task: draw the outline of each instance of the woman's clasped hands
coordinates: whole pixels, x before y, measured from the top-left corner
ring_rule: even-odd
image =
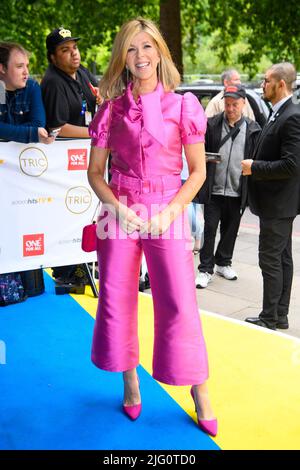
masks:
[[[118,213],[118,217],[121,228],[128,234],[130,234],[137,230],[142,235],[148,234],[154,236],[158,236],[162,234],[167,231],[171,224],[173,220],[172,219],[171,212],[166,209],[157,214],[153,216],[149,219],[145,221],[130,208],[123,204],[119,203]]]
[[[134,211],[125,205],[121,203],[119,203],[118,208],[118,215],[119,223],[123,231],[129,234],[133,233],[135,231],[140,231],[141,228],[144,224],[145,223],[143,219],[137,215]]]
[[[161,235],[166,232],[169,228],[172,222],[171,213],[166,209],[150,218],[149,220],[145,222],[140,231],[143,234],[148,234],[153,236],[157,236]]]

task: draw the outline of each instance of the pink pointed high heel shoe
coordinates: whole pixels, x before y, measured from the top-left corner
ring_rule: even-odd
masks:
[[[123,405],[123,410],[124,412],[130,419],[135,420],[140,416],[141,412],[142,405],[140,404],[136,405],[127,405],[129,406]]]
[[[124,412],[130,419],[135,420],[138,418],[141,413],[142,406],[141,402],[140,404],[134,405],[124,405],[123,403],[123,410]],[[138,384],[140,384],[139,379],[137,376],[138,382]]]
[[[197,418],[198,424],[199,427],[206,433],[214,437],[217,435],[218,425],[217,419],[205,420],[204,420]],[[191,388],[190,392],[194,402],[195,406],[195,411],[197,412],[196,402],[195,399],[193,389]]]

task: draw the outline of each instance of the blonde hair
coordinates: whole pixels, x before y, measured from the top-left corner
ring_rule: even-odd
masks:
[[[180,75],[173,61],[168,47],[165,41],[155,23],[150,20],[139,17],[123,24],[115,39],[109,64],[99,84],[100,95],[105,99],[111,99],[123,94],[124,89],[127,85],[126,60],[128,50],[133,37],[141,32],[148,33],[152,38],[157,48],[160,58],[160,62],[158,65],[158,76],[166,92],[173,90],[180,84]]]

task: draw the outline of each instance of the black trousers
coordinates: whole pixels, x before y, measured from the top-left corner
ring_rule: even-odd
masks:
[[[292,242],[292,230],[294,217],[281,219],[267,218],[269,219],[260,218],[259,255],[259,265],[261,269],[263,278],[263,309],[259,316],[266,323],[270,326],[276,326],[276,323],[285,320],[288,313],[290,300],[293,275]]]
[[[215,264],[222,266],[230,266],[232,262],[232,258],[237,235],[240,223],[241,215],[240,207],[241,205],[241,197],[218,196],[212,195],[210,203],[204,205],[204,242],[200,252],[200,264],[198,268],[200,272],[207,272],[213,274]],[[220,240],[218,244],[217,249],[214,256],[215,239],[219,221],[220,223]]]

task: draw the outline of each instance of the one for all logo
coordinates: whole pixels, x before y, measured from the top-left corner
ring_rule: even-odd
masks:
[[[43,255],[44,253],[44,235],[43,233],[41,234],[31,234],[23,235],[23,256],[25,257],[32,256],[36,256]]]
[[[87,149],[68,149],[68,169],[69,171],[80,170],[87,170]]]

